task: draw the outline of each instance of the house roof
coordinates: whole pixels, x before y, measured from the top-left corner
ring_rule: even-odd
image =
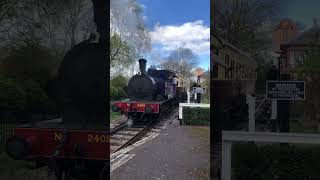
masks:
[[[237,52],[245,56],[252,61],[255,62],[253,58],[248,54],[244,52],[227,41],[219,36],[218,36],[214,34],[213,37],[214,37],[219,40],[219,41],[223,47],[225,46],[230,48],[231,49],[232,49]]]
[[[282,44],[286,46],[298,45],[301,45],[306,46],[304,45],[309,45],[316,42],[316,44],[320,45],[320,26],[318,25],[314,25],[314,26],[307,30],[302,33],[295,38],[291,40],[286,43]]]
[[[282,20],[281,21],[274,29],[274,30],[283,29],[283,28],[286,29],[292,26],[296,27],[295,23],[289,18],[286,18]]]

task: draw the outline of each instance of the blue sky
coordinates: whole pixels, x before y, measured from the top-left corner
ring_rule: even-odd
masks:
[[[320,0],[287,0],[287,4],[285,7],[284,16],[286,16],[290,18],[295,21],[298,21],[306,25],[306,29],[307,28],[313,25],[313,17],[320,17]]]
[[[165,25],[179,24],[187,22],[191,22],[199,20],[204,20],[205,24],[209,26],[210,20],[210,0],[154,0],[139,0],[140,3],[146,6],[145,10],[145,14],[148,18],[147,24],[152,28],[155,23],[159,22]]]
[[[210,0],[199,0],[195,1],[177,0],[138,0],[144,7],[144,14],[146,23],[151,32],[151,38],[153,50],[149,58],[153,59],[155,64],[154,55],[165,57],[173,50],[181,46],[192,49],[199,58],[199,66],[207,70],[210,65],[210,57],[209,50],[210,45],[209,39],[210,29]]]

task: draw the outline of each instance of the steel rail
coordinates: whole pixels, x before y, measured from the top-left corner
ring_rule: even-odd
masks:
[[[127,121],[124,122],[111,129],[110,132],[111,135],[114,134],[120,130],[121,130],[127,126]]]
[[[120,150],[125,148],[134,143],[140,138],[146,134],[153,126],[155,123],[155,121],[150,122],[148,125],[147,125],[140,131],[127,141],[119,147],[114,151],[113,150],[112,154]]]

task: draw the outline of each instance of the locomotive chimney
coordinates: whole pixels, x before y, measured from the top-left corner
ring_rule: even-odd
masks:
[[[146,64],[147,60],[145,59],[140,59],[138,60],[139,62],[139,66],[141,74],[145,74],[146,72]]]

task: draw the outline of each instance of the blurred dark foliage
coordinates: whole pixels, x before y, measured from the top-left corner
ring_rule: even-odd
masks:
[[[0,75],[0,116],[2,121],[28,121],[32,120],[34,115],[56,114],[56,106],[52,98],[47,95],[47,84],[52,77],[52,72],[54,69],[55,60],[51,55],[49,50],[38,44],[30,43],[32,44],[24,45],[10,49],[7,56],[1,60],[0,67],[1,70]]]
[[[280,144],[276,144],[260,146],[253,144],[247,143],[242,144],[237,144],[233,146],[233,154],[232,160],[233,174],[233,178],[239,180],[268,180],[272,179],[291,180],[303,180],[301,179],[315,180],[320,178],[320,166],[317,165],[320,159],[320,146],[310,145],[297,145],[281,146]]]

